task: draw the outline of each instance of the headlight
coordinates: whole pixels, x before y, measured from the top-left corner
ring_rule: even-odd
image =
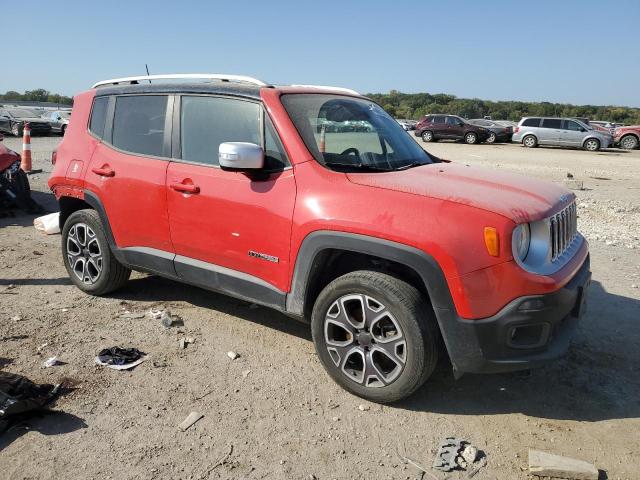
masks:
[[[520,261],[524,261],[529,251],[530,243],[531,239],[530,228],[529,224],[519,224],[513,231],[512,243],[513,249],[513,255],[517,257]]]

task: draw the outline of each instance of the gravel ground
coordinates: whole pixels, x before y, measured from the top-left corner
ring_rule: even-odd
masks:
[[[473,479],[524,479],[528,447],[587,460],[602,470],[601,479],[640,479],[640,407],[639,348],[640,289],[639,226],[640,152],[609,151],[596,153],[548,148],[529,150],[516,145],[474,146],[441,142],[425,147],[434,154],[458,162],[506,169],[563,183],[569,172],[586,187],[579,192],[579,226],[591,242],[593,279],[588,310],[568,355],[558,362],[528,373],[483,376],[467,375],[455,382],[445,361],[419,393],[398,404],[384,407],[363,401],[339,389],[324,372],[315,355],[307,327],[271,310],[152,276],[135,273],[126,288],[104,299],[86,296],[70,284],[60,258],[60,236],[45,236],[32,229],[33,216],[21,215],[0,220],[0,369],[25,375],[38,383],[56,383],[63,379],[74,388],[55,403],[54,413],[40,416],[0,437],[0,477],[10,479],[125,479],[272,478],[277,479],[416,478],[416,469],[398,459],[397,451],[428,467],[442,437],[453,435],[469,440],[486,453],[488,464]],[[100,348],[114,345],[134,346],[148,353],[150,359],[132,371],[120,372],[96,367],[92,359]],[[33,138],[34,166],[46,172],[30,177],[35,199],[52,210],[57,207],[46,187],[49,153],[60,137]],[[185,319],[182,327],[167,329],[151,317],[131,318],[126,312],[140,314],[162,306]],[[193,410],[205,416],[185,433],[176,427]],[[56,354],[64,364],[46,369],[41,367],[44,360]],[[180,350],[179,340],[191,336],[196,342]],[[7,147],[19,149],[19,139],[6,138]],[[241,355],[234,361],[226,355],[231,349]],[[464,473],[454,473],[449,479],[467,478]]]

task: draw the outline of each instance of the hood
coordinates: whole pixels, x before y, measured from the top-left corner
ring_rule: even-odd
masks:
[[[548,216],[573,200],[576,196],[563,187],[553,183],[499,170],[448,163],[438,163],[396,172],[380,173],[348,173],[347,177],[354,184],[385,189],[444,200],[479,208],[499,214],[518,223],[537,220]]]
[[[20,156],[15,152],[6,147],[0,142],[0,174],[7,168],[14,163],[20,159]]]

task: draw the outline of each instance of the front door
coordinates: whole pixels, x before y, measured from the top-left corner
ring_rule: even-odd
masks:
[[[560,137],[560,143],[567,146],[582,146],[582,142],[585,135],[585,129],[579,125],[576,121],[570,120],[564,120],[563,128]]]
[[[558,118],[543,118],[540,129],[538,129],[539,133],[538,138],[538,142],[541,144],[547,144],[558,145],[562,142],[561,138],[562,132],[562,119]]]
[[[459,140],[464,136],[463,125],[460,119],[456,117],[451,116],[447,116],[446,118],[447,134],[447,138]]]
[[[178,274],[186,281],[270,304],[279,304],[278,294],[287,289],[291,227],[296,191],[295,180],[278,137],[269,119],[258,102],[238,98],[184,95],[176,104],[177,118],[174,124],[179,131],[179,145],[167,173],[167,196],[172,242],[176,254],[175,267]],[[262,146],[266,152],[264,173],[250,174],[222,170],[218,164],[218,148],[221,143],[234,141],[255,143]]]

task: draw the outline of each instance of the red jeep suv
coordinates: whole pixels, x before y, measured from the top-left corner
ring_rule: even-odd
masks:
[[[590,276],[588,244],[578,230],[574,195],[559,185],[503,172],[446,162],[424,151],[381,106],[351,90],[312,86],[273,86],[248,77],[213,75],[135,77],[105,81],[75,97],[72,118],[58,151],[49,184],[59,201],[63,261],[73,282],[84,292],[102,296],[124,285],[132,270],[148,272],[273,308],[292,317],[308,321],[320,361],[334,380],[350,392],[377,402],[394,402],[412,393],[429,378],[441,353],[449,357],[455,372],[496,372],[529,368],[565,353],[582,312]],[[179,77],[186,83],[162,81]]]

